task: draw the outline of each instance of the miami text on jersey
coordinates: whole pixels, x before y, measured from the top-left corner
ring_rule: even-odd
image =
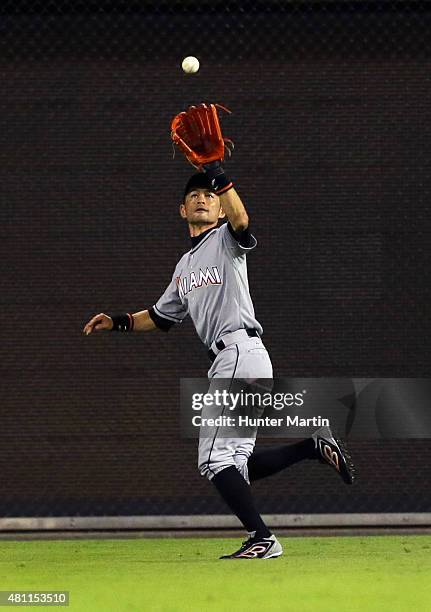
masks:
[[[199,288],[203,286],[214,285],[222,285],[222,280],[217,266],[212,266],[210,270],[208,266],[204,272],[201,268],[197,274],[193,270],[189,275],[182,277],[176,277],[180,297],[182,298],[196,288]]]

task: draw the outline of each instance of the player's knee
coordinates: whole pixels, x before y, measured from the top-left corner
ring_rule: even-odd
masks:
[[[244,455],[245,454],[241,454],[239,455],[235,455],[234,458],[235,464],[238,470],[246,481],[250,484],[249,476],[248,471],[248,461],[249,457]]]
[[[198,469],[201,475],[209,480],[211,480],[218,473],[224,469],[231,466],[236,466],[235,462],[232,456],[228,457],[213,459],[199,460],[198,465]]]
[[[200,463],[199,461],[198,466],[198,470],[201,476],[206,478],[210,480],[213,476],[210,471],[208,463]]]

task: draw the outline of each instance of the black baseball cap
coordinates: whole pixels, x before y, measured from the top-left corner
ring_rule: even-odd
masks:
[[[197,188],[203,189],[207,189],[211,191],[215,192],[215,190],[206,174],[202,172],[200,172],[191,176],[186,185],[184,191],[183,199],[185,199],[186,195],[193,190]]]

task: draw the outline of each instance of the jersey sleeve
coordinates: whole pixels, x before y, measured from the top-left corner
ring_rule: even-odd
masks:
[[[242,232],[236,232],[233,228],[229,221],[220,227],[221,238],[225,247],[231,252],[233,256],[240,256],[245,254],[254,249],[257,245],[257,241],[253,234],[251,234],[249,228]]]
[[[149,310],[149,314],[155,325],[164,331],[168,331],[174,324],[182,322],[188,313],[186,306],[182,302],[179,295],[178,286],[178,281],[179,275],[177,267],[170,283],[160,298]]]

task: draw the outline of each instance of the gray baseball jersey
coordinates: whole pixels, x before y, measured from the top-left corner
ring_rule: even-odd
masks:
[[[170,284],[153,308],[157,315],[173,323],[181,322],[189,313],[201,341],[208,347],[216,340],[228,333],[244,328],[254,328],[261,334],[263,329],[255,317],[253,304],[250,296],[247,273],[246,253],[252,250],[257,244],[255,237],[251,236],[250,246],[244,247],[236,240],[226,223],[219,227],[208,230],[196,246],[182,256],[176,267]]]

